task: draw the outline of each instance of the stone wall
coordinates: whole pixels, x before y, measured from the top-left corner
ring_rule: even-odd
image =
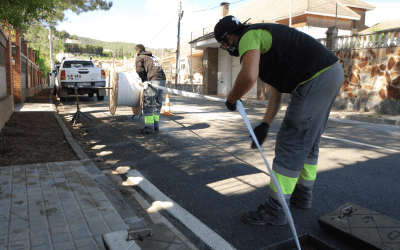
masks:
[[[345,62],[344,69],[345,79],[343,85],[334,105],[337,109],[347,109],[361,111],[370,111],[379,112],[383,114],[400,114],[400,46],[393,46],[384,48],[374,48],[347,50],[341,50],[333,51],[339,58]]]

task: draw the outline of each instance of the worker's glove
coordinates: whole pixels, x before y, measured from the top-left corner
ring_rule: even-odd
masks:
[[[146,81],[144,82],[141,83],[141,84],[144,90],[146,90],[148,87],[149,83]]]
[[[261,124],[254,128],[254,130],[253,130],[256,137],[260,146],[261,146],[265,139],[266,139],[268,132],[269,128],[269,124],[265,122],[262,122]],[[251,146],[253,149],[257,148],[256,143],[255,145],[254,139]]]
[[[230,111],[234,111],[236,110],[236,106],[237,102],[233,103],[234,104],[230,103],[227,99],[225,103],[226,108],[230,110]],[[238,101],[239,101],[241,102],[240,98]]]

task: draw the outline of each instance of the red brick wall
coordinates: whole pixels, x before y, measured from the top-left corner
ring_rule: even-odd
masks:
[[[21,82],[21,43],[19,29],[15,29],[15,35],[16,41],[14,42],[14,46],[16,46],[16,53],[13,57],[15,63],[12,68],[13,72],[13,80],[12,78],[13,84],[13,96],[14,102],[19,103],[23,102],[22,101]]]
[[[28,73],[28,69],[29,65],[28,61],[28,57],[27,56],[26,71],[26,81],[25,83],[26,85],[27,90],[29,86]],[[25,54],[26,57],[28,54],[28,44],[25,40],[23,43]]]

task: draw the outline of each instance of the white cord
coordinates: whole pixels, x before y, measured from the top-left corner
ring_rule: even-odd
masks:
[[[279,201],[284,209],[285,214],[288,219],[292,233],[298,249],[301,250],[300,244],[298,238],[293,219],[288,206],[283,195],[281,188],[263,152],[253,131],[252,127],[241,102],[237,102],[236,107],[243,119],[250,133],[262,156],[266,164],[272,181],[278,192]],[[154,86],[154,87],[165,90],[165,91],[187,97],[195,98],[212,100],[225,102],[225,99],[216,98],[202,95],[190,92],[182,91],[180,90],[167,88],[158,86]]]

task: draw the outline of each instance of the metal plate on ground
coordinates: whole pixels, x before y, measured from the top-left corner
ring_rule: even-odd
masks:
[[[298,238],[302,250],[338,250],[315,237],[311,235],[307,234],[306,234],[304,235],[303,235]],[[296,250],[298,249],[295,242],[293,238],[288,240],[287,240],[277,244],[272,245],[266,248],[258,249],[261,250]]]
[[[340,237],[340,239],[360,249],[375,249],[396,250],[400,250],[400,222],[393,219],[357,205],[351,203],[347,203],[335,210],[319,218],[318,222],[321,228],[323,228]]]

